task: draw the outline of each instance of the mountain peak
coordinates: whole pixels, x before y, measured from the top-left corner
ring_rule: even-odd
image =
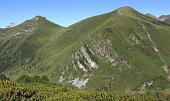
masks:
[[[121,7],[117,9],[117,13],[120,15],[127,15],[132,14],[132,12],[134,9],[128,6],[123,6],[125,7]]]
[[[149,13],[145,14],[145,15],[155,19],[159,19],[157,17],[152,14]]]
[[[16,26],[16,24],[14,23],[10,23],[9,27],[8,25],[7,28],[11,28]]]
[[[31,20],[35,20],[38,21],[36,20],[47,19],[45,17],[37,15],[38,16],[36,16]]]
[[[118,10],[133,10],[133,8],[129,6],[125,6],[118,8]]]
[[[170,15],[163,15],[159,17],[159,20],[165,23],[170,24]]]

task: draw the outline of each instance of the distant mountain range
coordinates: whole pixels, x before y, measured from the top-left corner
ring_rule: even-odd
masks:
[[[15,27],[17,25],[14,23],[10,23],[10,25],[6,27],[8,28]]]
[[[68,27],[63,27],[47,20],[45,17],[37,16],[32,19],[26,21],[19,25],[10,28],[0,29],[0,73],[5,75],[12,80],[16,80],[21,76],[26,74],[29,75],[44,75],[49,78],[50,82],[57,83],[64,85],[72,85],[79,88],[88,88],[108,90],[117,90],[121,91],[136,90],[140,90],[160,88],[162,89],[170,87],[170,45],[170,25],[166,24],[161,21],[167,21],[167,16],[163,16],[158,19],[165,19],[160,21],[158,21],[160,20],[142,14],[130,7],[121,7],[111,12],[104,14],[88,18],[83,20]]]
[[[168,24],[170,24],[170,15],[163,15],[159,17],[159,20]]]
[[[153,18],[158,19],[157,17],[149,13],[148,13],[145,15]]]
[[[163,15],[158,18],[153,15],[149,13],[146,14],[146,15],[153,18],[157,19],[165,23],[170,24],[170,15]]]

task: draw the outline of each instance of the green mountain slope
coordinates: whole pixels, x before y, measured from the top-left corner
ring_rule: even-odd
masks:
[[[58,25],[53,24],[42,17],[37,17],[18,26],[13,28],[0,30],[1,35],[0,56],[1,72],[5,74],[13,80],[24,74],[33,75],[47,75],[51,82],[60,83],[64,85],[73,85],[79,88],[84,88],[82,87],[110,90],[131,90],[135,89],[144,90],[148,88],[169,88],[169,81],[170,49],[169,45],[170,43],[169,39],[170,35],[170,26],[167,25],[157,20],[144,15],[129,7],[122,7],[114,11],[101,15],[95,16],[84,20],[72,25],[68,28],[64,28]],[[23,31],[24,28],[32,30],[18,34],[6,33],[11,31],[18,32]],[[31,28],[26,25],[32,23]]]
[[[4,29],[0,30],[1,34],[1,44],[0,46],[2,50],[0,50],[1,56],[0,58],[1,62],[1,66],[0,64],[1,71],[6,71],[4,70],[10,71],[10,69],[14,70],[12,69],[19,67],[19,72],[20,70],[20,68],[26,68],[31,70],[33,65],[35,65],[35,63],[39,61],[38,58],[39,57],[36,57],[37,52],[44,46],[54,41],[58,34],[52,34],[55,33],[58,31],[64,30],[64,28],[51,22],[50,22],[44,18],[39,16],[36,17],[30,20],[26,21],[18,26],[11,28]],[[17,70],[14,71],[17,72]]]

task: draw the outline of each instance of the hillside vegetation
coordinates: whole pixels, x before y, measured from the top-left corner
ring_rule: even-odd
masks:
[[[78,90],[71,88],[64,87],[53,85],[46,84],[30,83],[18,83],[6,81],[0,81],[0,99],[3,101],[46,101],[169,101],[170,99],[168,92],[162,91],[151,91],[143,93],[128,92],[124,93],[120,92],[115,92],[117,93],[111,92],[100,91],[90,90]]]
[[[68,85],[77,87],[78,88],[88,88],[109,91],[144,91],[148,89],[166,89],[170,87],[170,46],[169,48],[170,40],[170,26],[155,19],[144,15],[129,7],[122,7],[111,12],[104,14],[88,18],[72,25],[66,28],[53,23],[49,21],[44,17],[38,16],[30,20],[28,20],[17,26],[10,28],[0,29],[0,72],[8,78],[13,81],[17,80],[23,76],[23,74],[31,77],[38,76],[46,76],[50,83],[60,84],[64,86]]]

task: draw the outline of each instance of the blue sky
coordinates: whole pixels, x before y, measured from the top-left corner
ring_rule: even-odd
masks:
[[[40,15],[46,17],[47,19],[63,26],[68,26],[85,18],[96,15],[109,12],[113,10],[122,6],[130,6],[139,11],[143,13],[148,13],[148,12],[157,16],[159,16],[163,14],[170,14],[170,0],[0,0],[0,28],[2,28],[8,25],[12,22],[18,24],[28,19],[30,19],[37,15]]]

